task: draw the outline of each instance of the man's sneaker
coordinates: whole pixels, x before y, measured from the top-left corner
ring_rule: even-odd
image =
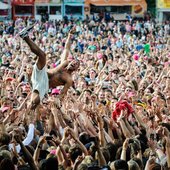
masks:
[[[19,36],[22,38],[24,38],[28,36],[29,31],[33,29],[34,25],[31,25],[31,26],[24,28],[20,33],[19,31]]]

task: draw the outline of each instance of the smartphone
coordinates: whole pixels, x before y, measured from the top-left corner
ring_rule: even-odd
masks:
[[[48,136],[47,135],[46,140],[52,140],[54,138],[52,136]]]

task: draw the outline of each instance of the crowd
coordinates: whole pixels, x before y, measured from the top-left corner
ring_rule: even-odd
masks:
[[[93,18],[82,21],[78,20],[64,21],[52,21],[44,22],[18,19],[15,23],[1,23],[0,28],[0,92],[1,96],[0,105],[0,170],[55,170],[59,169],[66,170],[164,170],[170,169],[170,22],[165,22],[162,26],[151,20],[145,21],[141,20],[117,21],[112,20],[108,21]],[[57,70],[58,79],[61,83],[56,82],[55,87],[49,85],[49,89],[42,89],[41,83],[48,81],[46,74],[38,74],[44,66],[49,70]],[[40,95],[40,99],[33,108],[32,97],[33,91]],[[67,48],[67,54],[64,59],[67,63],[67,67],[61,68],[63,54]],[[78,67],[63,76],[63,72],[75,67],[75,61],[79,63]],[[41,89],[36,89],[31,74],[40,82],[36,82]],[[46,59],[43,65],[39,64],[42,55]],[[26,34],[20,33],[23,28],[28,28]],[[33,47],[39,48],[40,56]],[[37,73],[33,72],[37,64]],[[31,47],[29,42],[35,43]],[[71,83],[66,83],[69,78]]]

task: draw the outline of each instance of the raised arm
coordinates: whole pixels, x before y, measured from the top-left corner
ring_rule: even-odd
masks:
[[[73,28],[69,33],[67,38],[65,44],[64,50],[61,56],[61,64],[66,60],[67,60],[70,50],[71,44],[71,38],[74,32]]]
[[[20,144],[22,152],[26,160],[30,166],[31,169],[34,170],[38,170],[38,169],[35,164],[33,158],[30,153],[26,148],[22,142],[20,135],[16,134],[15,133],[14,137],[16,141]]]

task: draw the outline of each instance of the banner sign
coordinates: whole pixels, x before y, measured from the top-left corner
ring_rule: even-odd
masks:
[[[35,0],[35,3],[46,3],[59,4],[61,3],[61,0]]]
[[[170,8],[170,0],[157,0],[157,8]]]
[[[12,4],[14,4],[18,5],[16,4],[20,5],[23,4],[21,5],[26,4],[34,4],[34,0],[12,0]]]
[[[98,5],[102,6],[100,5],[107,6],[128,6],[137,5],[141,5],[145,4],[143,5],[147,6],[146,3],[146,1],[144,0],[120,0],[122,1],[118,0],[85,0],[85,4],[91,4]]]
[[[49,0],[35,0],[35,3],[49,3]]]
[[[64,0],[65,3],[72,3],[77,4],[84,3],[84,0]]]
[[[50,3],[57,4],[61,4],[61,0],[50,0],[49,4]]]

